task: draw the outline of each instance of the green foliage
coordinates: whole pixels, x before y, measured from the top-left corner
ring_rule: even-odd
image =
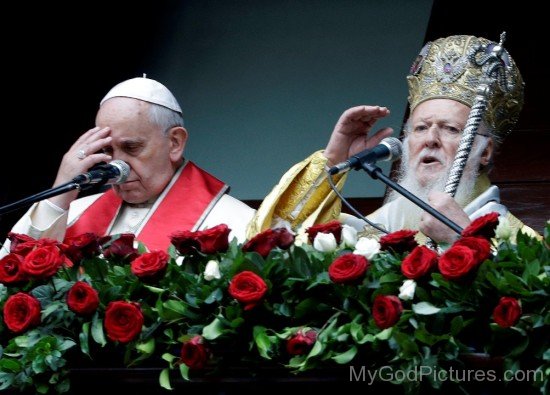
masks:
[[[250,370],[276,366],[297,373],[321,367],[366,366],[370,369],[385,367],[406,372],[425,365],[442,373],[465,366],[462,356],[471,353],[482,353],[505,360],[503,366],[544,372],[531,385],[543,389],[548,386],[550,367],[549,335],[550,315],[548,300],[550,292],[550,224],[542,241],[520,234],[515,244],[506,240],[494,241],[494,256],[482,264],[472,278],[453,282],[436,273],[417,280],[414,298],[403,301],[403,311],[398,322],[390,328],[379,330],[373,319],[372,304],[377,295],[397,295],[405,279],[400,268],[402,257],[381,251],[372,258],[366,276],[360,283],[352,285],[334,284],[329,277],[328,268],[338,255],[352,251],[342,246],[330,253],[321,253],[309,245],[291,246],[289,250],[274,249],[265,259],[255,252],[243,252],[234,240],[227,252],[210,255],[195,254],[178,258],[173,249],[166,274],[158,282],[145,284],[132,274],[129,264],[108,261],[100,257],[84,260],[70,269],[62,269],[49,282],[30,282],[21,287],[0,287],[0,304],[1,308],[9,296],[21,291],[29,292],[41,302],[41,322],[39,326],[19,335],[13,334],[0,322],[0,389],[33,389],[39,393],[69,391],[67,371],[85,361],[102,360],[103,352],[121,356],[118,364],[136,366],[149,359],[163,368],[158,385],[171,389],[170,375],[176,372],[186,379],[193,379],[193,369],[180,362],[179,351],[183,342],[198,334],[202,336],[211,356],[207,365],[221,375],[226,367],[247,366]],[[140,336],[127,344],[117,344],[107,339],[104,327],[105,307],[113,300],[133,301],[140,305],[145,321]],[[269,289],[260,303],[248,310],[229,294],[228,288],[233,276],[245,270],[253,271],[265,281]],[[76,316],[66,305],[66,293],[77,279],[86,281],[99,292],[100,304],[98,311],[89,317]],[[491,320],[493,310],[502,295],[519,299],[523,310],[520,320],[512,328],[501,328]],[[290,355],[286,347],[289,339],[304,328],[315,330],[318,336],[311,348],[304,355]],[[441,374],[422,381],[392,379],[408,392],[417,392],[426,387],[441,388],[444,383]],[[207,281],[203,273],[208,260],[218,261],[221,277]]]

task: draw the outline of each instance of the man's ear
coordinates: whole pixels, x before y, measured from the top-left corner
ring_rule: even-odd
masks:
[[[180,126],[172,127],[168,132],[168,136],[170,143],[170,159],[174,162],[181,160],[188,137],[188,133],[186,129]]]
[[[494,143],[492,138],[488,138],[487,145],[481,155],[480,162],[481,165],[486,166],[492,162],[494,150]]]

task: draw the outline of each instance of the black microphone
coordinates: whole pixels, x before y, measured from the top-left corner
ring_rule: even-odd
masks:
[[[375,148],[364,150],[354,155],[347,160],[336,165],[330,168],[327,172],[331,175],[339,174],[352,169],[356,170],[361,168],[363,163],[374,163],[380,160],[385,161],[394,161],[401,157],[402,151],[402,144],[400,140],[394,137],[386,137]]]
[[[130,166],[125,162],[121,160],[114,160],[109,163],[104,163],[94,166],[87,172],[79,175],[72,180],[72,182],[80,185],[95,184],[120,184],[126,181],[130,172]]]

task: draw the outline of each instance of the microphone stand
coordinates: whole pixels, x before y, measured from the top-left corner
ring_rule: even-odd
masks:
[[[100,186],[106,183],[107,177],[99,182],[89,183],[85,180],[79,182],[74,179],[66,183],[30,196],[10,204],[0,207],[0,215],[10,212],[25,206],[28,206],[36,202],[71,191],[76,189],[81,190],[85,190],[89,188],[93,185],[96,186]]]
[[[81,185],[72,181],[53,188],[49,189],[7,205],[0,207],[0,215],[4,214],[22,207],[30,205],[34,203],[45,199],[51,197],[62,194],[75,189],[80,189]]]
[[[364,160],[361,164],[362,168],[374,179],[378,179],[385,183],[388,186],[393,189],[443,223],[458,234],[461,235],[463,229],[448,218],[419,198],[383,174],[381,169],[373,163],[369,163]]]

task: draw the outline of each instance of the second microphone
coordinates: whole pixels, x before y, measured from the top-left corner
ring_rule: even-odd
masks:
[[[348,159],[330,168],[327,172],[331,175],[334,175],[342,173],[351,169],[355,169],[356,170],[361,168],[363,163],[374,163],[378,161],[394,161],[400,158],[402,154],[402,144],[400,140],[394,137],[386,137],[378,145],[371,149],[364,150],[352,156]]]

